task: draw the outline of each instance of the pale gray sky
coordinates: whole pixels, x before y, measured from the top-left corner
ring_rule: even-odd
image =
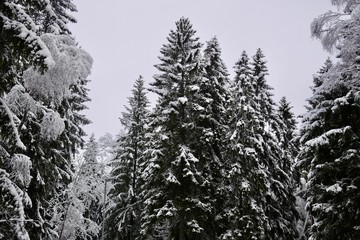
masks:
[[[147,83],[151,82],[156,70],[153,65],[159,63],[158,59],[160,48],[167,42],[166,38],[171,29],[175,29],[175,22],[183,16],[189,18],[201,42],[205,43],[212,37],[216,35],[222,47],[223,58],[232,77],[233,75],[233,66],[243,50],[247,51],[249,56],[253,56],[257,48],[262,48],[268,62],[269,75],[268,83],[275,88],[274,92],[276,101],[285,95],[294,107],[294,111],[297,115],[304,112],[305,99],[311,95],[312,76],[322,66],[328,55],[323,49],[319,41],[311,38],[310,33],[310,23],[317,16],[331,9],[330,0],[185,0],[179,1],[169,0],[74,0],[79,12],[74,15],[79,22],[71,26],[72,31],[80,45],[92,55],[94,62],[89,88],[92,101],[86,105],[90,108],[85,114],[94,122],[85,128],[88,134],[94,133],[98,138],[107,132],[116,135],[121,129],[119,118],[130,95],[133,83],[138,76],[142,75]]]

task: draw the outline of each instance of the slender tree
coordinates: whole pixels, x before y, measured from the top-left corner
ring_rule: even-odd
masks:
[[[227,176],[227,192],[228,196],[222,218],[225,223],[221,239],[236,239],[240,238],[249,239],[253,237],[260,238],[264,235],[267,221],[264,211],[264,201],[262,197],[266,192],[266,176],[257,153],[258,145],[255,133],[260,126],[256,118],[255,86],[249,57],[244,51],[235,65],[235,78],[231,85],[230,118],[230,142],[228,151],[229,161],[226,166]]]
[[[100,224],[102,220],[102,216],[101,212],[103,203],[103,195],[104,188],[103,169],[98,160],[99,154],[99,147],[94,135],[92,134],[86,145],[84,153],[78,157],[77,165],[73,180],[68,186],[66,190],[66,197],[55,201],[53,214],[51,221],[54,225],[57,233],[58,239],[66,240],[87,239],[100,239]]]
[[[305,239],[309,238],[310,228],[313,223],[313,219],[309,212],[306,209],[307,199],[309,195],[308,186],[308,179],[310,168],[310,164],[314,155],[309,151],[305,151],[304,145],[304,141],[305,137],[310,139],[315,136],[310,135],[319,131],[321,126],[319,117],[310,120],[310,116],[317,111],[317,109],[323,100],[321,96],[317,95],[313,95],[312,97],[307,100],[309,104],[306,107],[308,112],[303,116],[299,135],[297,138],[300,143],[301,147],[295,163],[295,171],[300,175],[296,178],[298,186],[298,191],[297,195],[299,204],[298,205],[300,215],[299,230],[300,235],[301,239]],[[326,75],[333,65],[332,61],[329,59],[327,59],[322,68],[314,75],[313,80],[313,85],[312,90],[314,94],[317,92],[326,79]],[[316,123],[313,125],[309,122]]]
[[[140,215],[143,204],[140,197],[144,183],[141,177],[141,170],[145,160],[144,155],[146,148],[146,129],[149,113],[147,109],[149,102],[146,95],[143,78],[140,76],[135,82],[132,92],[132,96],[128,98],[129,107],[125,107],[127,111],[122,113],[121,122],[127,132],[119,138],[117,147],[115,148],[116,154],[115,158],[112,163],[113,167],[111,174],[113,184],[113,188],[110,193],[110,196],[113,200],[115,205],[110,210],[108,224],[111,225],[109,234],[111,239],[117,238],[122,239],[127,239],[131,240],[139,237],[140,229]]]
[[[294,177],[299,174],[295,174],[293,168],[294,163],[299,150],[298,144],[295,137],[296,137],[297,123],[294,114],[291,109],[292,109],[291,103],[287,101],[286,97],[282,97],[279,102],[277,113],[279,118],[284,125],[281,133],[280,139],[281,147],[284,151],[283,152],[281,167],[286,173],[290,176],[294,175]]]
[[[230,95],[228,88],[229,84],[228,71],[221,57],[221,50],[220,45],[216,37],[213,37],[206,45],[204,52],[203,62],[204,68],[203,76],[200,82],[200,88],[198,93],[199,97],[199,103],[201,110],[199,108],[198,117],[194,120],[200,131],[200,135],[197,142],[194,146],[195,152],[199,159],[203,164],[201,171],[203,177],[209,180],[206,185],[203,194],[207,195],[211,204],[212,212],[209,216],[207,224],[208,239],[215,239],[223,230],[224,224],[220,219],[221,212],[223,211],[224,202],[226,201],[224,176],[225,176],[225,166],[227,159],[226,150],[228,146],[226,136],[229,129],[228,124],[228,102]]]
[[[271,87],[267,84],[266,77],[268,74],[265,58],[261,50],[259,48],[253,57],[252,68],[252,75],[255,86],[256,116],[259,123],[259,128],[255,130],[256,138],[258,143],[258,147],[256,151],[266,174],[266,180],[267,188],[266,193],[263,197],[265,198],[266,202],[264,209],[269,225],[265,230],[265,239],[296,239],[298,234],[296,227],[297,218],[296,201],[290,167],[293,160],[288,158],[282,157],[287,154],[283,152],[285,149],[281,147],[281,136],[283,135],[281,130],[285,124],[279,117],[275,110],[276,105],[272,98]]]

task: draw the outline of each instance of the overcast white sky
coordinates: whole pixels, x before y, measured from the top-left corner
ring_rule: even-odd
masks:
[[[185,0],[180,1],[168,0],[73,0],[78,8],[78,13],[74,14],[79,22],[71,26],[72,31],[80,45],[92,55],[94,62],[89,88],[92,101],[87,104],[90,109],[84,113],[94,122],[85,128],[88,134],[94,133],[98,138],[107,132],[116,135],[121,129],[119,118],[130,95],[133,83],[138,76],[142,75],[147,83],[151,82],[156,70],[153,65],[159,63],[158,58],[160,49],[163,44],[167,43],[166,39],[171,29],[175,29],[175,22],[183,16],[189,18],[201,42],[207,41],[212,37],[216,35],[222,47],[223,58],[232,77],[233,75],[233,66],[244,49],[251,57],[258,47],[262,48],[268,62],[269,75],[268,83],[273,87],[276,101],[285,95],[294,107],[294,112],[298,115],[304,112],[305,99],[311,95],[312,76],[322,66],[328,55],[323,49],[319,41],[311,38],[310,33],[310,23],[317,16],[331,9],[330,0]]]

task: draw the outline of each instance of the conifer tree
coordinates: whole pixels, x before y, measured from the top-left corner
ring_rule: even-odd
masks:
[[[143,204],[140,197],[144,183],[141,177],[141,170],[145,160],[144,155],[146,148],[146,129],[149,113],[147,109],[149,102],[147,98],[142,76],[138,76],[140,77],[135,81],[132,92],[132,96],[128,98],[129,106],[126,106],[126,112],[122,112],[121,122],[125,129],[125,134],[118,139],[115,158],[112,163],[113,168],[111,174],[113,185],[110,195],[115,205],[109,210],[107,224],[110,225],[108,234],[111,239],[117,238],[122,239],[138,239],[140,232],[140,215]]]
[[[313,35],[319,38],[327,49],[331,50],[336,45],[340,62],[334,65],[322,75],[321,84],[315,88],[310,103],[312,107],[304,117],[301,139],[302,149],[299,157],[303,165],[307,166],[309,170],[308,188],[308,209],[314,220],[310,230],[310,239],[356,239],[360,237],[358,212],[359,208],[358,200],[359,196],[359,170],[358,166],[359,158],[359,117],[360,111],[358,102],[360,89],[358,78],[359,52],[356,42],[359,26],[358,18],[359,14],[356,10],[359,6],[358,1],[332,1],[333,4],[338,5],[343,9],[343,13],[335,13],[329,12],[315,19],[312,25]]]
[[[229,158],[229,162],[226,166],[227,176],[227,189],[228,198],[225,204],[225,209],[222,215],[222,221],[225,222],[224,227],[224,231],[220,237],[223,239],[242,239],[260,238],[264,236],[267,220],[264,211],[264,202],[263,197],[266,192],[266,176],[257,153],[259,148],[255,133],[260,126],[256,116],[255,87],[250,61],[245,50],[235,65],[235,72],[236,74],[231,86],[230,119],[230,147],[228,151]]]
[[[29,237],[41,239],[43,237],[47,239],[54,234],[53,230],[54,226],[49,225],[45,220],[49,220],[53,214],[51,205],[53,199],[57,199],[71,179],[72,172],[71,167],[71,154],[75,153],[73,145],[79,144],[75,141],[70,142],[69,134],[76,135],[74,130],[71,134],[65,131],[71,124],[71,116],[77,112],[76,108],[71,108],[68,103],[73,93],[71,86],[76,86],[80,88],[76,83],[78,79],[85,79],[89,73],[92,61],[91,57],[87,53],[76,46],[75,41],[66,36],[47,35],[40,36],[40,39],[51,52],[51,56],[54,61],[53,65],[49,67],[46,73],[39,72],[34,66],[24,72],[23,77],[5,96],[2,111],[8,116],[0,119],[6,122],[2,125],[4,144],[9,138],[6,148],[11,149],[11,153],[7,150],[9,155],[21,153],[28,157],[31,162],[30,167],[31,180],[27,187],[29,194],[27,204],[28,208],[23,209],[27,219],[32,219],[26,226],[30,233]],[[80,141],[81,137],[77,134],[76,139]],[[9,165],[5,157],[4,165]],[[8,167],[10,173],[15,171]]]
[[[223,210],[223,206],[226,199],[224,181],[226,157],[227,142],[226,137],[228,130],[228,102],[230,95],[228,90],[229,84],[228,72],[226,67],[221,58],[221,51],[220,44],[215,36],[206,45],[204,52],[204,73],[200,83],[199,98],[199,102],[201,109],[195,123],[202,132],[196,145],[196,155],[199,156],[199,160],[204,163],[202,170],[202,174],[205,179],[209,179],[206,186],[206,192],[202,193],[208,195],[213,209],[208,221],[208,234],[211,240],[221,233],[222,229],[221,224],[219,220],[219,216]],[[213,232],[209,232],[210,228]]]
[[[309,211],[314,220],[310,233],[313,239],[322,239],[331,236],[338,236],[334,239],[357,239],[360,235],[356,229],[357,223],[357,216],[351,213],[356,212],[358,208],[356,203],[357,193],[353,190],[357,185],[356,180],[358,176],[355,170],[357,165],[358,155],[356,151],[358,147],[357,116],[360,113],[356,103],[356,92],[359,91],[359,87],[352,75],[357,63],[347,63],[347,65],[338,65],[332,68],[324,75],[325,81],[315,92],[311,100],[318,103],[316,107],[308,112],[304,119],[301,140],[303,147],[300,156],[301,163],[305,168],[309,169],[309,178],[308,201],[310,205]]]
[[[0,75],[1,79],[0,88],[0,142],[1,155],[0,159],[1,183],[1,194],[4,198],[6,203],[0,211],[4,214],[0,229],[4,229],[4,233],[0,230],[0,237],[10,238],[15,235],[17,239],[25,239],[32,238],[41,239],[42,231],[35,231],[28,234],[30,228],[42,225],[45,213],[49,210],[45,208],[37,208],[38,199],[28,195],[27,191],[32,194],[39,194],[28,189],[35,180],[41,183],[43,179],[37,173],[42,170],[33,162],[39,157],[29,153],[42,141],[38,139],[29,139],[26,131],[34,130],[39,133],[51,124],[50,131],[56,128],[56,132],[62,132],[62,123],[57,114],[37,101],[34,96],[30,96],[23,84],[22,74],[24,70],[30,66],[42,73],[55,65],[54,57],[45,41],[40,37],[42,25],[38,20],[43,19],[46,14],[54,13],[54,9],[47,5],[50,1],[13,1],[7,0],[0,3]],[[38,121],[35,127],[28,123],[35,119]],[[37,209],[34,213],[36,217],[27,211],[31,208]],[[64,12],[68,9],[64,4]],[[53,27],[50,22],[49,27]]]
[[[284,159],[285,154],[280,143],[282,135],[280,129],[284,124],[275,111],[275,104],[272,99],[271,88],[266,82],[267,68],[262,51],[259,49],[253,58],[251,63],[245,51],[235,66],[236,73],[232,88],[231,138],[232,146],[231,152],[232,159],[229,169],[231,186],[228,205],[226,209],[230,228],[221,238],[226,239],[235,239],[239,237],[249,239],[253,236],[266,239],[295,239],[297,235],[296,228],[296,215],[294,191],[289,170],[285,171],[284,166],[291,166],[291,159]]]
[[[38,110],[37,114],[27,115],[26,112],[21,116],[23,123],[26,127],[21,130],[21,133],[24,143],[29,146],[27,154],[31,158],[33,167],[31,174],[33,177],[29,189],[30,197],[33,201],[32,208],[26,212],[32,219],[36,219],[40,223],[33,226],[31,237],[40,237],[41,234],[45,239],[50,238],[50,235],[55,234],[52,229],[56,226],[48,225],[45,219],[51,218],[54,201],[60,198],[66,199],[64,193],[72,179],[72,160],[73,156],[76,152],[76,146],[81,146],[83,141],[81,135],[78,130],[83,122],[74,122],[75,115],[82,109],[80,107],[87,98],[80,98],[80,100],[73,100],[78,96],[83,96],[87,92],[80,93],[82,86],[79,82],[85,79],[90,73],[92,58],[88,53],[76,46],[75,41],[68,36],[57,36],[50,34],[45,34],[40,37],[51,51],[55,64],[43,73],[32,67],[28,68],[23,75],[23,85],[36,102],[42,103],[37,105],[42,111]],[[46,210],[39,214],[39,209],[44,209]]]
[[[283,153],[281,167],[289,176],[296,175],[293,171],[293,164],[295,163],[295,159],[298,153],[299,149],[298,144],[295,138],[295,132],[297,128],[296,124],[297,124],[294,113],[291,111],[292,107],[285,97],[282,97],[279,102],[279,107],[278,105],[277,113],[279,118],[283,124],[283,128],[282,129],[280,138],[281,148],[283,149]]]
[[[150,125],[153,133],[151,137],[153,144],[148,151],[149,159],[143,175],[147,186],[147,194],[145,198],[145,207],[142,219],[142,235],[147,239],[157,238],[164,239],[212,239],[214,227],[210,225],[213,214],[212,201],[209,197],[207,185],[211,179],[206,179],[202,172],[206,163],[202,156],[197,155],[198,151],[198,142],[203,133],[203,128],[197,125],[204,109],[201,105],[200,87],[203,69],[201,55],[201,45],[189,20],[182,17],[176,24],[176,30],[170,32],[167,43],[161,50],[160,64],[156,66],[160,73],[154,76],[154,81],[150,90],[158,94],[159,98],[152,121]]]
[[[100,225],[102,216],[101,212],[103,204],[104,179],[103,174],[103,169],[101,165],[98,161],[99,151],[99,147],[94,135],[93,133],[86,145],[84,153],[80,156],[76,172],[75,172],[73,180],[66,190],[66,198],[57,199],[53,205],[54,209],[54,214],[51,220],[55,227],[55,231],[57,232],[58,239],[68,240],[75,239],[99,239],[100,233]]]
[[[255,88],[255,102],[256,100],[255,115],[259,124],[259,128],[255,129],[255,133],[258,144],[256,151],[266,174],[266,181],[267,187],[265,196],[266,202],[264,209],[269,225],[265,230],[265,239],[297,239],[297,234],[296,225],[297,219],[296,200],[294,194],[294,188],[291,173],[289,169],[292,159],[283,158],[285,150],[280,147],[281,135],[281,129],[284,124],[276,113],[275,108],[275,104],[272,98],[271,87],[268,85],[265,77],[268,73],[265,58],[261,50],[259,48],[253,57],[252,68],[252,76]]]
[[[310,228],[313,223],[312,217],[306,209],[307,200],[308,196],[308,179],[310,168],[310,164],[313,157],[312,153],[309,151],[304,151],[304,139],[306,134],[306,138],[310,138],[314,137],[311,132],[317,132],[320,125],[320,119],[316,118],[310,120],[310,116],[317,111],[317,109],[323,100],[321,95],[314,95],[307,100],[309,104],[306,106],[307,112],[303,117],[299,136],[297,141],[299,141],[302,146],[297,157],[297,161],[295,164],[295,170],[299,175],[297,182],[299,190],[297,194],[298,198],[299,205],[300,221],[299,225],[300,237],[305,239],[309,238]],[[332,61],[328,58],[318,72],[313,77],[313,84],[312,88],[313,94],[317,92],[326,79],[326,75],[333,65]],[[314,125],[310,124],[311,121]]]

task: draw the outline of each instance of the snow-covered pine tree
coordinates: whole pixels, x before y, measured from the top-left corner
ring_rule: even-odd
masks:
[[[99,147],[94,135],[93,133],[86,145],[84,153],[79,156],[74,177],[73,180],[66,190],[66,198],[57,199],[53,205],[54,210],[51,222],[55,226],[55,230],[58,235],[57,239],[64,240],[89,239],[100,239],[100,225],[102,221],[102,210],[104,194],[104,171],[103,166],[98,162],[99,152]]]
[[[100,224],[103,220],[102,218],[104,209],[102,209],[103,205],[104,191],[105,177],[106,179],[105,166],[99,161],[100,151],[100,147],[98,142],[95,138],[94,134],[92,134],[89,140],[86,144],[85,148],[85,152],[83,154],[83,161],[78,171],[76,180],[79,184],[78,191],[74,191],[79,193],[79,198],[85,206],[84,218],[90,222],[92,222],[93,228],[92,239],[96,239],[96,236],[100,236]],[[90,229],[92,228],[84,227],[84,229]]]
[[[291,109],[292,109],[291,103],[287,101],[286,97],[282,97],[279,102],[277,113],[279,117],[283,124],[282,126],[280,142],[283,151],[281,167],[291,178],[292,182],[291,182],[296,199],[297,219],[297,231],[299,235],[299,239],[303,239],[304,231],[304,227],[307,228],[305,222],[309,221],[308,215],[305,209],[306,201],[305,194],[306,190],[306,185],[299,167],[296,166],[296,160],[300,149],[299,136],[297,129],[297,122],[294,114]]]
[[[269,225],[265,228],[265,239],[297,239],[297,233],[296,224],[297,220],[296,199],[294,195],[294,187],[291,174],[287,166],[291,166],[292,159],[284,159],[284,150],[281,146],[281,132],[284,124],[280,119],[275,110],[276,105],[272,98],[271,87],[267,84],[266,77],[268,73],[266,65],[265,57],[259,48],[252,59],[252,75],[255,93],[255,117],[259,127],[254,132],[257,143],[255,150],[260,162],[266,176],[266,193],[263,197],[266,202],[264,209]],[[289,161],[291,163],[283,163]]]
[[[176,24],[176,31],[172,30],[167,38],[168,42],[161,49],[160,63],[156,67],[160,73],[154,76],[154,81],[150,90],[156,93],[159,97],[150,126],[152,130],[152,146],[147,152],[149,157],[147,166],[143,174],[146,185],[146,191],[144,211],[142,215],[142,236],[146,239],[158,238],[163,239],[211,239],[214,227],[210,225],[213,213],[212,199],[209,199],[207,183],[213,180],[203,178],[202,170],[206,163],[202,156],[197,155],[199,142],[203,132],[203,128],[197,125],[204,110],[201,105],[200,88],[203,72],[201,54],[201,44],[195,34],[196,32],[188,19],[183,17]]]
[[[359,101],[360,92],[359,75],[359,55],[358,34],[360,27],[359,20],[359,3],[355,1],[332,1],[333,4],[338,5],[344,12],[329,12],[316,18],[312,24],[312,34],[321,40],[326,49],[331,50],[336,46],[340,61],[322,75],[322,84],[316,88],[310,102],[313,106],[304,117],[301,140],[302,148],[300,159],[309,168],[308,191],[308,209],[314,220],[310,233],[310,239],[316,240],[321,239],[360,239],[360,221],[358,216],[359,208],[359,175],[360,141],[359,118],[360,114]]]
[[[300,137],[305,138],[302,136],[307,135],[306,139],[307,138],[311,138],[314,136],[310,136],[310,132],[318,132],[313,130],[321,126],[321,121],[319,118],[313,119],[308,118],[317,111],[317,109],[324,99],[321,95],[316,94],[319,90],[319,89],[327,78],[326,76],[330,69],[332,68],[333,64],[330,58],[328,58],[318,72],[313,77],[313,86],[311,87],[313,94],[312,98],[307,99],[308,105],[306,106],[307,112],[302,118],[302,123],[300,131]],[[312,157],[312,154],[308,155],[306,152],[302,151],[298,158],[298,160],[295,165],[299,169],[302,178],[307,181],[307,177],[310,169],[309,168]],[[309,124],[307,124],[311,122],[315,125]]]
[[[256,113],[257,109],[255,99],[255,85],[250,64],[250,60],[245,50],[235,65],[235,77],[231,85],[230,117],[230,130],[228,138],[230,139],[228,154],[229,161],[226,165],[226,169],[227,175],[225,180],[226,186],[227,200],[224,205],[224,210],[219,217],[222,223],[223,232],[220,236],[221,239],[242,239],[260,238],[264,236],[267,220],[264,211],[264,207],[265,203],[263,197],[266,193],[266,175],[259,159],[257,152],[260,147],[256,138],[256,133],[260,127],[257,114]]]
[[[25,125],[26,118],[32,118],[40,112],[42,107],[28,94],[22,85],[21,76],[23,71],[30,66],[43,71],[54,65],[54,60],[48,48],[39,35],[40,26],[37,20],[47,14],[54,10],[50,7],[46,7],[45,1],[16,1],[6,0],[0,2],[0,76],[1,80],[0,87],[0,149],[1,195],[4,200],[1,205],[1,209],[0,238],[11,239],[9,238],[24,239],[30,239],[26,229],[38,223],[35,219],[30,219],[25,210],[37,203],[34,199],[30,199],[26,192],[33,177],[30,177],[30,170],[34,172],[34,166],[31,159],[27,156],[31,148],[26,142],[21,131],[29,127]]]
[[[302,118],[302,122],[299,135],[296,140],[301,145],[299,151],[295,165],[295,173],[300,175],[296,178],[297,182],[298,188],[297,194],[298,202],[298,209],[300,216],[298,227],[300,235],[300,239],[308,239],[310,232],[309,230],[313,222],[312,217],[306,209],[306,205],[308,196],[308,176],[310,169],[310,165],[313,155],[310,151],[305,151],[303,146],[304,142],[304,134],[309,135],[305,138],[311,138],[314,136],[309,136],[311,127],[311,132],[317,133],[316,129],[321,126],[320,119],[316,118],[310,120],[310,116],[317,111],[318,106],[320,105],[323,100],[321,96],[315,95],[308,99],[307,98],[308,105],[306,106],[307,112]],[[330,70],[333,64],[329,57],[325,62],[323,67],[313,76],[313,86],[311,87],[314,95],[319,89],[326,79],[326,73]],[[313,124],[308,124],[311,122]],[[303,140],[299,139],[302,138]]]
[[[81,124],[88,122],[76,121],[76,115],[81,110],[86,97],[86,91],[82,91],[87,77],[90,73],[92,59],[88,53],[78,47],[73,39],[64,35],[58,36],[50,34],[45,34],[40,37],[50,50],[55,64],[42,73],[32,67],[26,70],[23,75],[23,84],[36,103],[35,113],[23,111],[21,116],[23,128],[19,130],[24,143],[28,148],[26,153],[32,161],[32,180],[29,188],[29,192],[33,207],[27,211],[28,216],[39,221],[36,225],[29,224],[29,229],[32,228],[31,237],[41,239],[41,235],[48,240],[52,234],[58,234],[50,230],[56,226],[51,226],[45,221],[52,216],[54,199],[66,198],[66,196],[61,196],[71,180],[72,172],[72,156],[75,152],[77,146],[81,146],[83,141],[80,129]]]
[[[299,175],[294,173],[293,164],[294,166],[296,156],[298,155],[299,147],[295,137],[296,137],[297,124],[295,116],[291,109],[292,109],[291,103],[287,101],[286,97],[282,97],[279,102],[277,113],[279,118],[283,124],[283,128],[280,132],[281,134],[280,139],[281,147],[283,150],[283,154],[282,158],[281,167],[289,176],[297,177]]]
[[[119,139],[115,151],[115,158],[111,164],[113,168],[111,172],[111,177],[113,186],[110,192],[110,197],[114,203],[107,215],[108,235],[110,239],[127,239],[132,240],[138,238],[140,233],[140,215],[142,210],[143,204],[141,197],[144,183],[141,177],[141,172],[145,160],[146,141],[147,123],[149,115],[148,107],[149,103],[146,94],[143,77],[141,76],[135,81],[132,92],[132,96],[128,98],[129,106],[125,106],[126,112],[122,112],[121,122],[126,132]]]
[[[206,194],[211,202],[212,207],[212,211],[207,222],[207,231],[209,239],[215,239],[223,230],[218,216],[223,210],[224,202],[226,201],[225,188],[223,179],[225,174],[224,167],[226,160],[226,152],[227,146],[226,135],[228,131],[228,111],[227,107],[230,94],[228,89],[229,85],[228,71],[221,57],[221,50],[220,45],[216,37],[213,37],[206,45],[204,52],[204,56],[203,60],[204,70],[203,76],[200,82],[200,88],[198,94],[200,109],[195,123],[201,131],[198,142],[194,145],[195,153],[199,160],[203,165],[201,171],[204,178],[208,180],[205,186],[205,192],[201,194]]]

